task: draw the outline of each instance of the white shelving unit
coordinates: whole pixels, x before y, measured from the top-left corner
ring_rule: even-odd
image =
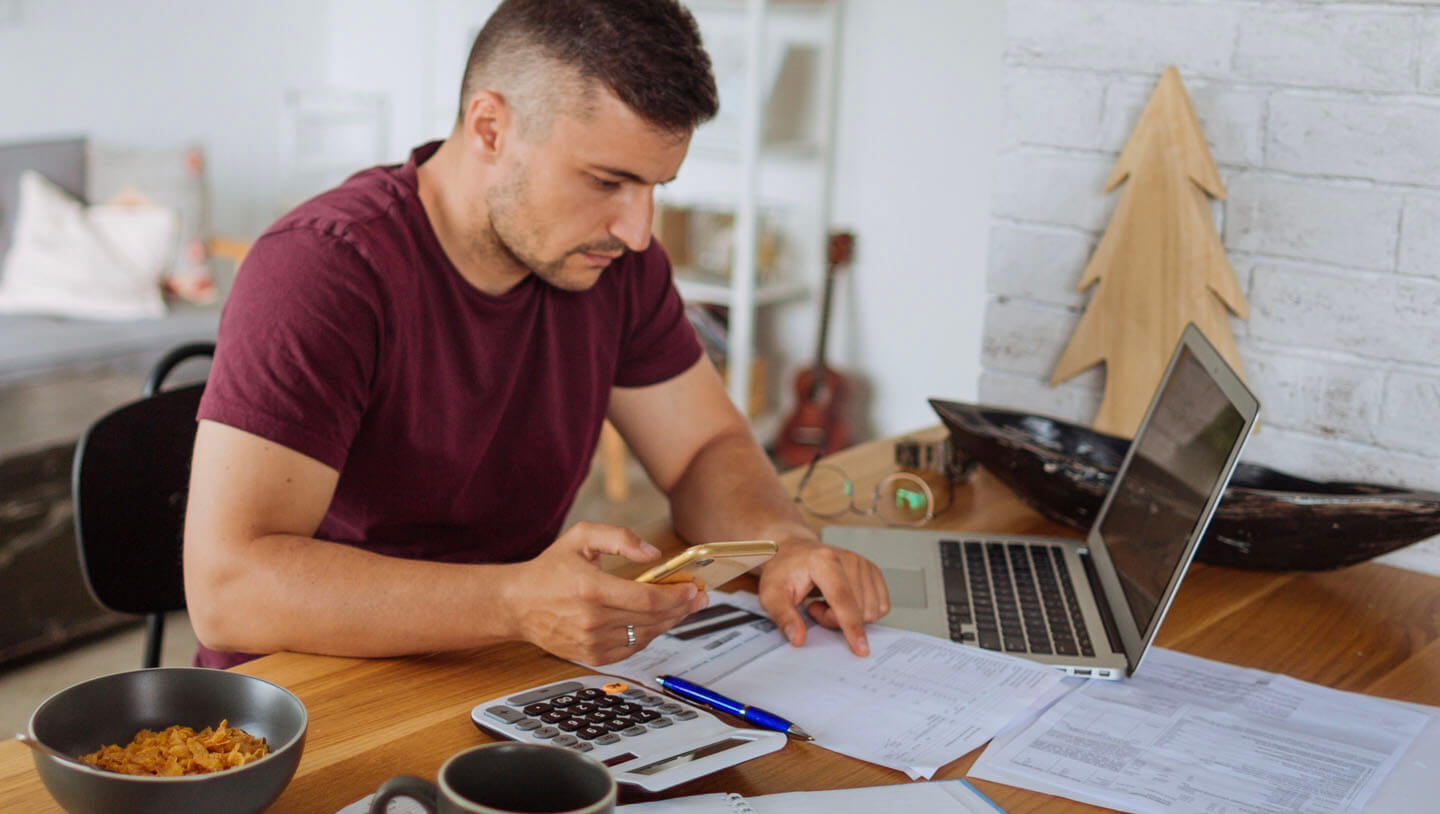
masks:
[[[721,94],[721,115],[697,130],[681,178],[658,194],[659,203],[734,212],[734,237],[729,281],[687,279],[677,270],[679,291],[686,300],[729,307],[727,368],[747,372],[755,355],[756,320],[760,308],[806,299],[823,279],[829,216],[834,94],[841,0],[688,0],[711,56]],[[761,212],[784,212],[781,235],[785,248],[774,280],[757,281],[756,254]],[[751,384],[749,375],[731,375],[728,386],[731,399],[742,408],[750,403]],[[756,421],[757,434],[776,417],[765,416]]]

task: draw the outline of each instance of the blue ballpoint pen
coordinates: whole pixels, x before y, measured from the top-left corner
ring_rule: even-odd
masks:
[[[814,741],[813,737],[798,726],[781,717],[760,708],[743,704],[709,689],[670,675],[662,675],[655,679],[663,689],[689,701],[696,702],[738,717],[757,726],[782,732],[805,741]]]

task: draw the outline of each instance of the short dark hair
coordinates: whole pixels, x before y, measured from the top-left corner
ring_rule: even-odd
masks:
[[[507,59],[524,60],[536,53],[575,70],[582,81],[601,83],[637,114],[660,129],[689,132],[718,112],[718,95],[710,64],[694,16],[676,0],[503,0],[476,37],[468,59],[461,88],[459,118],[463,120],[468,101],[493,71],[505,71]]]

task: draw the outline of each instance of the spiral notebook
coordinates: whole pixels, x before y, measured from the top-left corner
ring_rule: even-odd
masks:
[[[705,794],[617,807],[617,814],[872,814],[877,811],[909,810],[938,814],[993,814],[1005,811],[965,780],[958,779],[845,789],[781,793],[746,798],[736,794]]]

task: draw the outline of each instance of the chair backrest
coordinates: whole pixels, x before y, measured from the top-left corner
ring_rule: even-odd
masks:
[[[117,408],[96,421],[81,438],[76,449],[72,478],[76,534],[82,571],[88,588],[100,604],[118,612],[148,614],[185,608],[181,554],[190,465],[197,428],[196,415],[204,384],[194,384],[156,393],[168,371],[189,356],[213,354],[214,343],[199,343],[178,348],[159,362],[146,384],[146,397]]]

